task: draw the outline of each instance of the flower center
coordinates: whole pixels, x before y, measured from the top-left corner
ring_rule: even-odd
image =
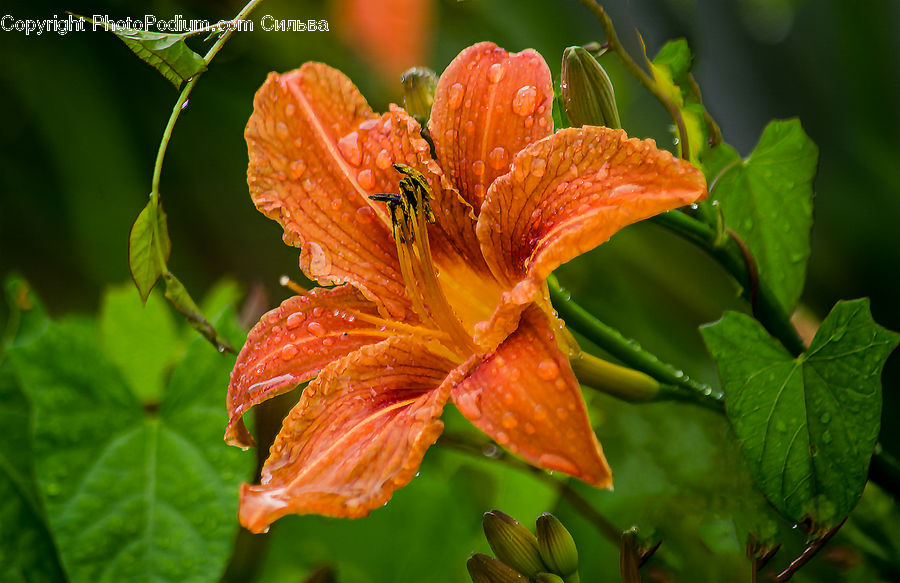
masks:
[[[434,223],[435,219],[429,202],[433,197],[429,184],[420,172],[404,164],[394,164],[394,168],[404,176],[399,183],[400,194],[377,194],[369,197],[373,200],[385,202],[391,215],[393,236],[396,244],[401,272],[412,307],[424,325],[445,333],[455,349],[465,355],[475,349],[473,341],[455,314],[438,281],[428,238],[427,223]]]

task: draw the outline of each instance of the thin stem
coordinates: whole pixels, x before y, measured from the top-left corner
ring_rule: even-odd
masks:
[[[629,55],[620,41],[610,18],[602,6],[594,0],[579,0],[583,5],[591,11],[600,22],[605,34],[608,47],[618,55],[624,67],[650,92],[658,99],[668,112],[674,121],[678,130],[681,155],[682,159],[690,159],[690,146],[686,126],[679,109],[656,83]]]
[[[645,373],[662,383],[659,399],[682,400],[689,401],[719,410],[722,410],[722,396],[713,390],[710,386],[693,379],[677,368],[664,362],[632,340],[626,338],[617,330],[599,320],[572,300],[569,292],[562,288],[555,277],[551,276],[548,280],[550,294],[554,307],[571,328],[578,332],[627,365]]]
[[[567,482],[555,478],[543,471],[515,458],[499,449],[497,454],[491,457],[507,466],[530,473],[543,482],[556,490],[558,494],[595,526],[602,535],[614,544],[618,544],[622,531],[598,511],[579,493]],[[480,444],[462,435],[445,433],[440,437],[439,443],[443,446],[478,457],[484,457],[484,444]]]
[[[173,109],[163,134],[155,161],[150,195],[151,199],[157,199],[159,195],[159,186],[163,162],[173,129],[193,89],[203,72],[201,71],[192,77],[183,88]],[[263,0],[251,0],[241,10],[233,20],[234,25],[227,27],[203,58],[207,67],[238,27],[238,23],[244,20],[257,6]]]
[[[777,575],[775,579],[776,583],[783,583],[790,580],[796,572],[812,559],[837,532],[846,521],[846,516],[839,524],[827,532],[822,536],[812,541],[804,550],[799,557],[792,561],[786,569]]]
[[[726,230],[724,237],[719,237],[712,227],[679,211],[671,211],[655,216],[652,221],[678,234],[699,246],[718,262],[742,287],[742,294],[753,307],[754,315],[772,335],[776,338],[795,356],[805,352],[806,346],[791,322],[788,314],[784,312],[771,290],[764,281],[757,281],[755,286],[751,274],[752,270],[744,254],[732,235]]]

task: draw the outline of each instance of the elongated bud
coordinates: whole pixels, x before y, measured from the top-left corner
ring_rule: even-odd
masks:
[[[415,67],[408,70],[401,76],[403,108],[421,123],[428,120],[434,100],[434,96],[438,78],[433,70],[422,67]]]
[[[641,583],[641,577],[639,569],[640,562],[639,551],[639,544],[637,538],[637,532],[633,529],[622,532],[620,540],[620,573],[623,583]]]
[[[515,519],[498,510],[494,510],[484,514],[482,524],[488,543],[498,559],[507,565],[515,569],[528,577],[534,577],[538,572],[545,571],[547,567],[542,562],[537,539],[535,535]]]
[[[529,583],[528,579],[523,575],[515,570],[494,558],[484,554],[476,553],[471,556],[467,562],[467,568],[473,583]]]
[[[535,583],[566,583],[563,579],[557,575],[552,573],[542,572],[536,575],[534,579]]]
[[[556,517],[548,513],[543,513],[537,520],[537,535],[540,553],[543,561],[551,571],[565,578],[578,570],[578,554],[574,539],[568,531]]]
[[[585,125],[604,126],[615,129],[621,127],[612,84],[606,72],[592,55],[581,47],[570,47],[564,50],[562,63],[561,80],[562,101],[572,127],[579,127]]]

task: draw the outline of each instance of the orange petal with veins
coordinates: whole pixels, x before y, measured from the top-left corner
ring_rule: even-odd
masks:
[[[395,490],[407,484],[414,476],[427,449],[440,435],[444,425],[439,419],[449,392],[448,372],[458,364],[428,347],[432,344],[401,335],[366,347],[326,367],[318,378],[307,386],[299,402],[286,418],[262,472],[261,485],[243,485],[239,513],[241,524],[254,532],[264,531],[270,523],[287,514],[313,513],[346,518],[362,517],[389,500]]]
[[[248,178],[252,199],[262,212],[283,226],[285,243],[301,247],[300,265],[306,275],[324,284],[349,282],[378,305],[384,314],[400,319],[411,317],[385,205],[373,206],[367,197],[380,186],[376,177],[379,150],[363,147],[360,125],[381,123],[352,82],[340,72],[320,63],[306,63],[299,69],[283,75],[271,74],[255,96],[253,113],[245,131],[249,156]]]
[[[599,443],[590,425],[581,391],[567,358],[561,353],[546,314],[533,304],[523,312],[517,330],[493,353],[488,355],[469,375],[450,391],[453,401],[464,416],[503,447],[532,464],[548,470],[564,472],[596,487],[612,487],[612,475]]]
[[[587,126],[582,128],[562,130],[550,137],[530,146],[517,155],[509,173],[495,181],[489,191],[478,220],[477,231],[486,260],[498,279],[510,286],[527,277],[543,280],[560,265],[604,242],[623,227],[666,211],[704,199],[706,195],[706,184],[702,173],[689,163],[658,149],[652,140],[629,139],[623,131]]]
[[[232,371],[227,396],[228,424],[225,437],[228,444],[248,447],[254,443],[243,423],[242,416],[256,404],[283,393],[312,378],[329,363],[363,346],[383,340],[388,333],[381,331],[379,327],[363,320],[365,316],[377,316],[375,305],[363,298],[352,286],[342,286],[332,289],[315,288],[304,296],[295,296],[286,300],[277,308],[265,314],[250,333]]]
[[[490,42],[482,42],[463,50],[448,66],[439,80],[429,126],[439,164],[466,200],[478,209],[489,186],[495,178],[506,173],[515,154],[529,144],[552,133],[552,106],[553,94],[550,72],[542,56],[530,49],[512,55]]]

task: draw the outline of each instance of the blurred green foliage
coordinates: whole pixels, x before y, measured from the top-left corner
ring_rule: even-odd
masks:
[[[900,4],[887,0],[868,2],[780,0],[612,0],[605,3],[632,54],[638,55],[634,28],[640,30],[651,56],[670,38],[686,37],[695,56],[694,70],[707,109],[742,156],[749,154],[770,118],[798,117],[820,150],[811,259],[802,301],[822,318],[837,299],[870,295],[875,320],[889,329],[900,329],[900,247],[896,227],[900,220],[900,117],[896,80],[900,78]],[[167,81],[132,55],[113,35],[98,32],[34,36],[0,31],[0,98],[5,116],[0,128],[0,275],[16,269],[31,282],[53,314],[116,311],[122,298],[101,291],[127,279],[128,229],[146,203],[156,148],[177,93]],[[224,275],[266,290],[270,307],[289,294],[276,285],[281,273],[297,277],[297,251],[281,244],[279,227],[254,210],[246,188],[246,149],[242,135],[255,92],[270,70],[289,70],[308,60],[321,60],[348,73],[378,111],[399,98],[400,83],[381,80],[352,46],[339,40],[334,19],[329,33],[237,33],[198,84],[174,132],[160,186],[172,240],[171,268],[198,298]],[[617,480],[614,494],[578,488],[622,529],[634,525],[666,542],[649,567],[699,581],[739,580],[748,576],[743,534],[754,527],[788,542],[774,562],[782,566],[801,549],[802,536],[775,515],[749,486],[749,476],[723,418],[691,406],[666,404],[631,406],[597,395],[590,408]],[[427,455],[420,476],[368,519],[350,522],[317,517],[287,517],[274,526],[260,582],[298,581],[319,564],[335,564],[341,582],[401,580],[466,581],[465,559],[471,551],[489,552],[480,532],[480,513],[495,507],[522,518],[552,510],[570,527],[582,553],[582,580],[617,581],[617,549],[550,488],[527,474],[442,447]],[[560,279],[590,311],[704,382],[718,382],[696,327],[742,305],[731,282],[711,260],[689,244],[652,225],[638,225],[560,270]],[[440,72],[463,47],[486,39],[512,50],[537,48],[557,76],[563,47],[601,39],[600,27],[576,1],[549,3],[536,0],[436,1],[432,53],[424,64]],[[819,557],[796,581],[872,581],[896,578],[900,547],[896,503],[870,487],[855,514],[833,543],[836,552]],[[3,8],[17,18],[45,18],[68,11],[117,17],[176,14],[215,21],[233,16],[240,6],[200,0],[125,4],[118,0],[93,0],[79,3],[37,2]],[[117,367],[143,348],[150,350],[150,359],[122,375],[141,401],[154,398],[169,357],[158,356],[174,334],[170,326],[150,332],[137,322],[100,318],[103,335],[122,334],[126,326],[139,341],[100,346]],[[665,111],[627,76],[612,56],[602,60],[615,86],[623,127],[631,134],[673,146]],[[23,547],[41,557],[53,552],[27,464],[15,472],[19,482],[2,482],[3,518],[32,519]],[[333,18],[328,2],[267,0],[258,12],[282,18]],[[884,371],[884,418],[891,419],[900,408],[900,362],[895,354]],[[9,372],[0,367],[1,415],[20,423],[27,405],[11,384]],[[887,422],[881,438],[888,450],[900,451],[900,425]],[[46,581],[58,580],[58,564],[42,563]],[[466,423],[451,415],[447,427],[465,431]],[[151,297],[149,312],[168,309]],[[9,432],[25,434],[25,427],[12,423]],[[3,457],[17,468],[24,457]],[[0,323],[12,316],[3,305]]]

